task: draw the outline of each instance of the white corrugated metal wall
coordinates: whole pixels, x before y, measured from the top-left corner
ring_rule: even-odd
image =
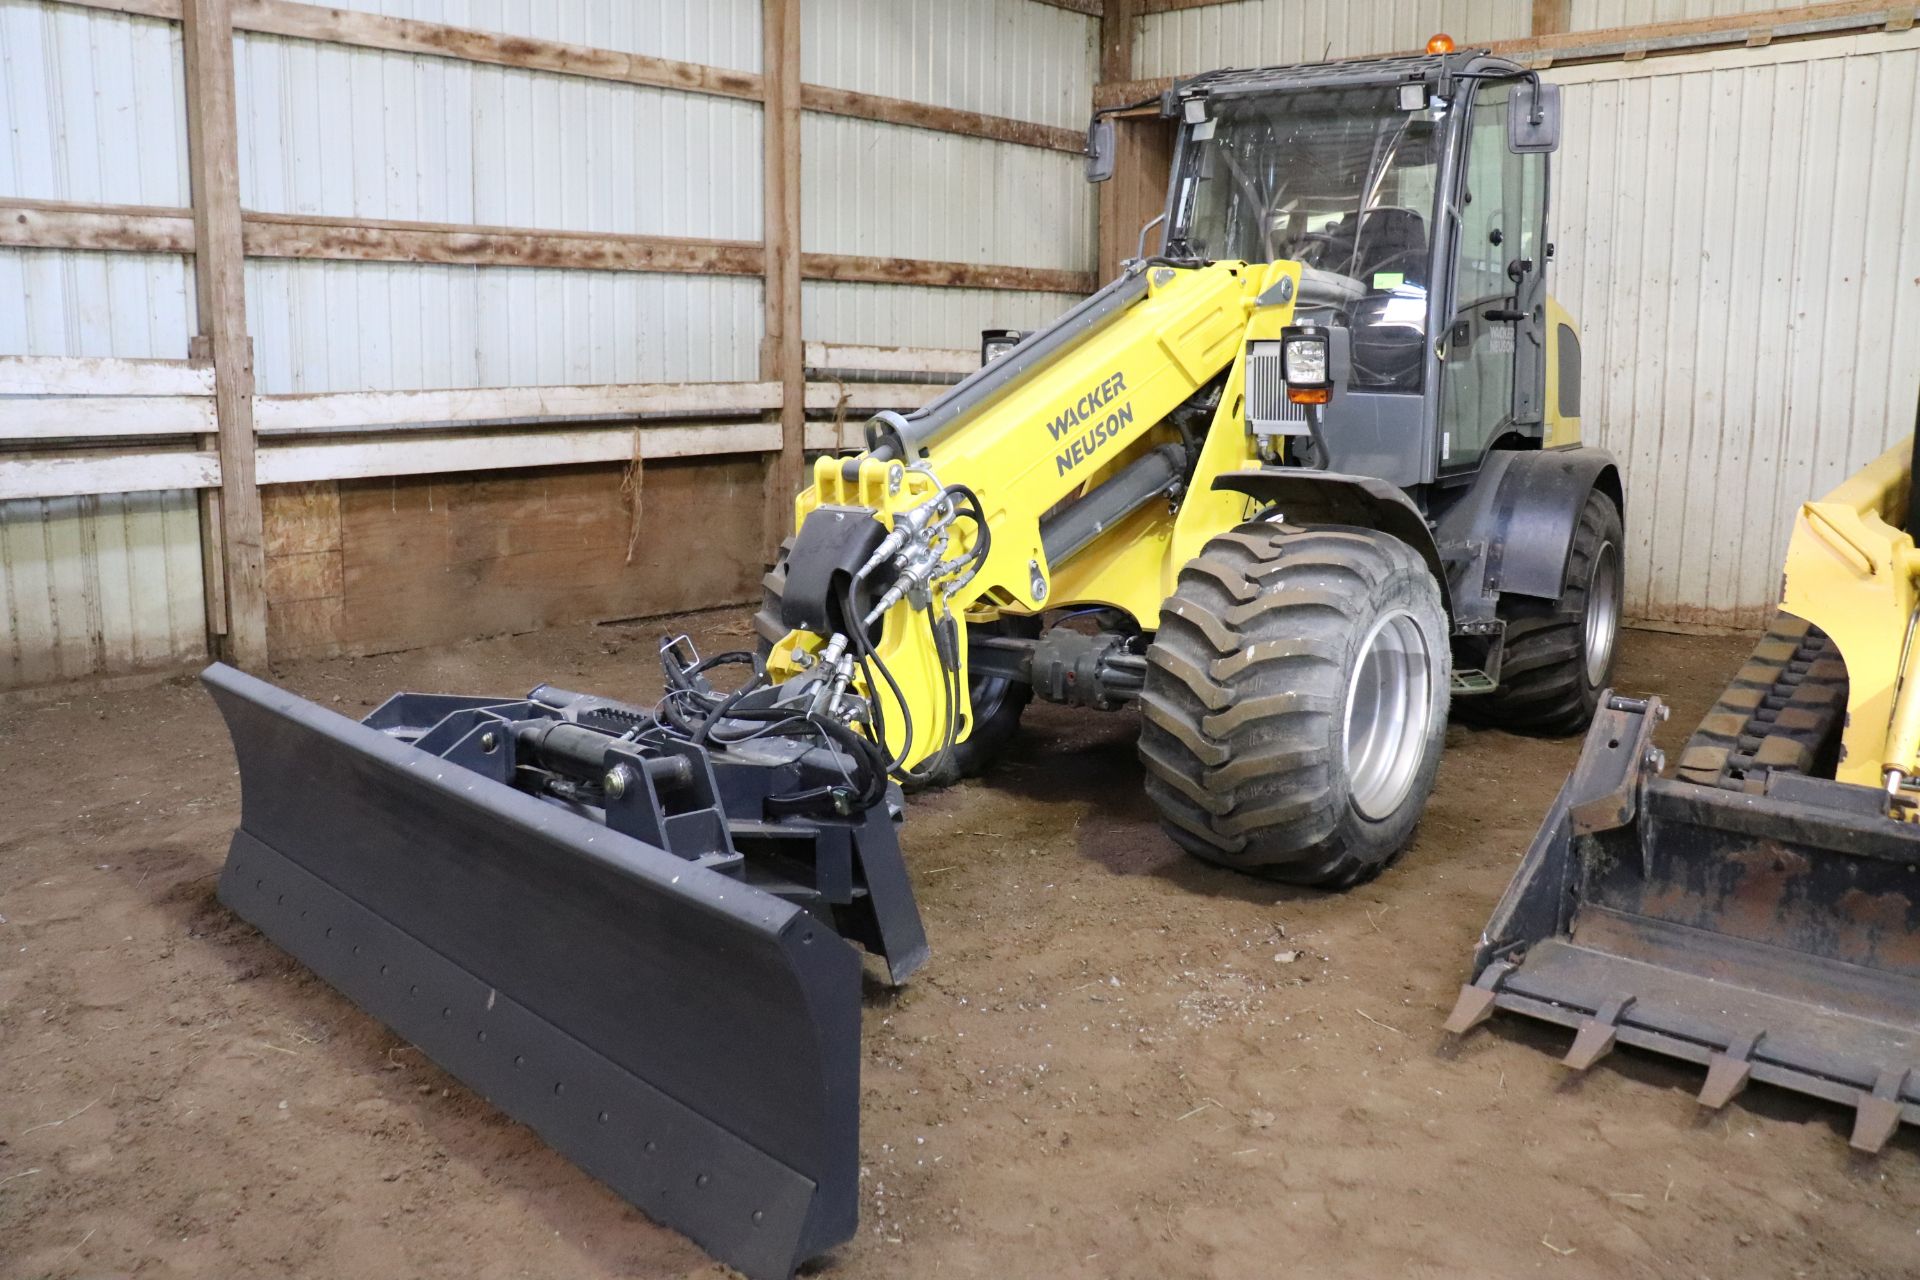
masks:
[[[1722,16],[1764,11],[1787,7],[1778,0],[1572,0],[1570,20],[1571,30],[1584,30]]]
[[[759,240],[761,232],[761,106],[753,102],[442,59],[242,33],[236,47],[242,204],[259,212]],[[383,263],[252,260],[247,269],[249,315],[261,393],[671,380],[731,380],[756,378],[763,317],[759,279]],[[578,1],[549,5],[386,0],[378,12],[664,56],[699,55],[745,71],[759,69],[759,0],[683,0],[646,6]]]
[[[1077,157],[1063,152],[808,112],[802,131],[802,244],[807,252],[895,256],[1086,271],[1094,266],[1094,202]],[[1064,127],[1084,128],[1092,97],[1098,22],[1089,17],[1029,0],[806,0],[802,7],[801,56],[803,81]],[[803,287],[803,326],[808,338],[835,342],[972,347],[984,327],[1035,327],[1074,302],[1071,295],[808,281]]]
[[[1344,3],[1340,0],[1238,0],[1232,3],[1143,15],[1134,39],[1134,77],[1186,76],[1217,68],[1271,65],[1419,49],[1434,33],[1447,32],[1461,45],[1530,35],[1531,7],[1527,0],[1369,0],[1365,3]]]
[[[43,684],[90,674],[193,661],[206,651],[198,502],[191,491],[154,492],[0,502],[0,609],[6,624],[0,643],[0,688]],[[172,23],[19,0],[0,0],[0,195],[64,201],[182,206],[188,203],[184,109],[178,27]],[[105,254],[0,247],[0,354],[183,358],[196,325],[190,262],[177,255]]]
[[[1757,625],[1778,596],[1780,566],[1794,505],[1825,490],[1913,428],[1920,365],[1920,167],[1911,162],[1920,133],[1920,33],[1909,32],[1559,70],[1550,76],[1566,86],[1567,139],[1557,163],[1555,290],[1583,323],[1585,430],[1622,459],[1628,472],[1629,612],[1640,619],[1723,625]]]

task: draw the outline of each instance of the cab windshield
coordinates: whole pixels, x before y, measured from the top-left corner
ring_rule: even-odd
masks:
[[[1192,133],[1174,234],[1195,257],[1257,261],[1291,259],[1371,285],[1375,274],[1424,280],[1439,149],[1437,111],[1399,109],[1393,86],[1220,98],[1210,102],[1213,117]]]
[[[1395,85],[1215,98],[1209,101],[1211,119],[1189,129],[1168,251],[1213,260],[1298,260],[1315,271],[1303,291],[1338,305],[1355,331],[1355,385],[1388,390],[1419,390],[1431,258],[1429,237],[1441,147],[1443,107],[1402,110]]]

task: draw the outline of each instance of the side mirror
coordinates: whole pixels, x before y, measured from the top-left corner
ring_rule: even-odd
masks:
[[[1090,122],[1087,133],[1087,142],[1084,154],[1086,159],[1086,180],[1091,183],[1105,182],[1112,177],[1115,169],[1116,147],[1115,126],[1111,119],[1096,117]]]
[[[1520,154],[1549,153],[1559,149],[1561,114],[1561,86],[1530,79],[1515,84],[1509,100],[1509,151]]]

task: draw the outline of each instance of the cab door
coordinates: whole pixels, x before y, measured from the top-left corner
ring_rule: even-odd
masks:
[[[1491,443],[1512,428],[1541,421],[1544,372],[1545,233],[1547,157],[1544,153],[1515,154],[1508,147],[1509,106],[1515,81],[1482,82],[1471,105],[1455,197],[1457,235],[1451,296],[1453,322],[1445,336],[1441,377],[1439,457],[1441,474],[1475,470]]]

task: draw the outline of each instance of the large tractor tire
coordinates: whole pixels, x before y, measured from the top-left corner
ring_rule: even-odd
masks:
[[[1451,676],[1449,629],[1437,584],[1422,557],[1400,540],[1367,528],[1248,523],[1215,538],[1182,570],[1148,654],[1139,749],[1150,795],[1172,840],[1207,861],[1297,884],[1343,890],[1378,875],[1408,843],[1434,782],[1445,733]]]
[[[1619,511],[1609,497],[1597,490],[1588,495],[1570,550],[1562,596],[1558,603],[1522,597],[1503,598],[1500,610],[1508,625],[1498,690],[1460,702],[1463,720],[1529,734],[1563,736],[1584,732],[1595,714],[1601,693],[1611,681],[1622,602],[1622,525]]]
[[[939,766],[923,765],[923,774],[904,780],[907,791],[940,789],[981,773],[1017,733],[1020,717],[1033,696],[1031,686],[1024,682],[975,676],[970,682],[973,722],[969,738],[955,745]],[[762,578],[762,603],[753,620],[756,651],[764,658],[789,631],[781,620],[781,604],[787,572],[787,556],[793,543],[790,538],[782,543],[775,563]],[[1039,619],[1008,617],[993,624],[969,627],[969,635],[1005,634],[1031,637],[1038,634]]]

